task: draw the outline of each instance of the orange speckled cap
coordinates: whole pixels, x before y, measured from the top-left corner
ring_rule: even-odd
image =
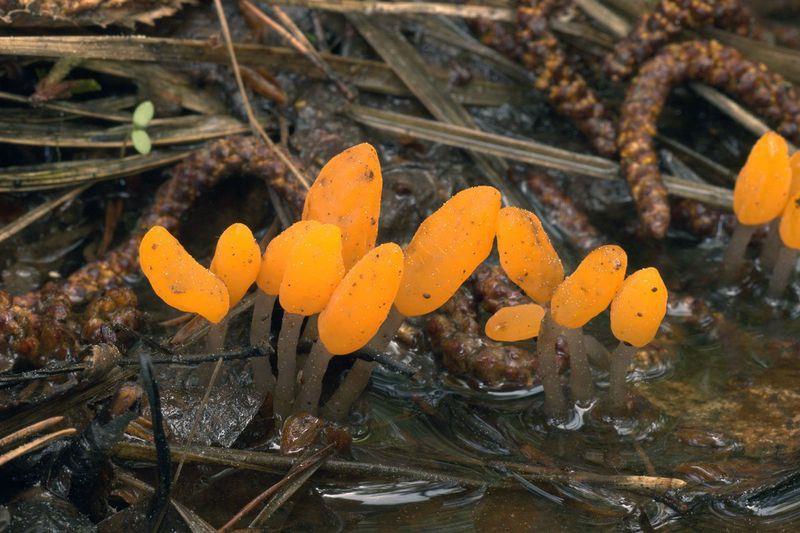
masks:
[[[666,313],[668,294],[666,287],[657,269],[653,268],[646,268],[637,271],[632,274],[623,282],[622,286],[612,302],[610,311],[611,329],[616,338],[636,347],[642,347],[648,344],[655,336]]]
[[[332,295],[328,304],[318,317],[319,338],[331,354],[338,355],[351,353],[363,347],[373,338],[388,315],[398,290],[403,270],[403,253],[400,247],[392,242],[377,247],[361,258],[345,276]]]
[[[494,187],[480,186],[463,190],[451,198],[435,212],[422,222],[406,250],[404,272],[395,305],[404,316],[418,316],[435,310],[445,303],[481,262],[487,258],[492,249],[501,202],[501,195]]]
[[[787,143],[780,135],[774,132],[767,132],[754,145],[743,168],[740,172],[734,188],[734,211],[740,223],[746,225],[758,225],[770,222],[782,213],[788,200],[792,180]]]
[[[297,222],[272,239],[266,248],[262,258],[260,269],[256,281],[258,287],[268,295],[278,295],[280,288],[289,254],[294,245],[312,229],[321,225],[318,221],[311,220]]]
[[[211,271],[224,282],[228,290],[231,308],[237,304],[248,290],[255,280],[259,272],[261,260],[261,255],[259,247],[251,231],[245,224],[235,223],[227,228],[219,238],[210,267]]]
[[[342,256],[341,230],[333,224],[320,224],[309,229],[305,235],[297,241],[289,253],[286,263],[284,275],[280,285],[279,298],[280,304],[286,312],[307,316],[313,315],[323,310],[336,287],[343,278],[345,272]]]
[[[382,177],[379,159],[376,150],[369,144],[363,143],[347,149],[334,157],[323,167],[307,194],[302,215],[302,220],[313,220],[337,225],[342,231],[343,258],[346,269],[350,268],[368,251],[374,247],[377,236],[381,205]]]
[[[529,211],[513,207],[504,207],[499,213],[497,231],[497,243],[501,266],[511,281],[521,287],[529,297],[542,304],[548,302],[556,288],[564,279],[564,270],[560,259],[536,215]]]
[[[800,249],[800,152],[796,152],[790,159],[790,164],[792,171],[792,184],[789,199],[782,215],[779,228],[781,239],[787,247],[795,249]]]
[[[557,288],[551,301],[551,311],[553,320],[561,326],[573,329],[581,327],[608,307],[614,296],[624,281],[627,264],[627,255],[621,247],[614,245],[606,245],[597,248],[588,254],[573,273]]]
[[[219,323],[229,311],[229,296],[225,284],[210,271],[198,263],[163,226],[154,226],[144,236],[139,248],[139,262],[143,272],[157,296],[170,306],[185,312],[196,313],[213,323]]]
[[[544,308],[536,304],[525,304],[521,305],[504,307],[500,309],[490,317],[485,326],[485,332],[488,337],[494,340],[504,342],[515,342],[530,339],[538,336],[542,319],[545,313]]]

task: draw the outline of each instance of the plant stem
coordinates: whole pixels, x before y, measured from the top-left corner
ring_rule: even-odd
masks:
[[[777,261],[778,255],[783,245],[780,235],[779,229],[780,223],[780,217],[778,217],[769,224],[769,232],[765,241],[762,246],[760,258],[762,269],[766,272],[774,269]]]
[[[748,245],[757,226],[748,226],[737,222],[734,232],[723,257],[723,277],[726,282],[734,281],[738,276]]]
[[[301,389],[295,402],[294,410],[294,414],[305,413],[316,415],[322,387],[323,379],[330,361],[333,356],[327,350],[321,341],[317,341],[314,345],[308,357],[304,366],[302,379],[303,383]]]
[[[593,387],[591,371],[587,355],[582,328],[577,328],[573,329],[565,329],[564,336],[567,342],[570,356],[571,384],[573,397],[576,401],[583,402],[588,402],[593,397]]]
[[[363,360],[357,358],[345,379],[323,408],[322,413],[323,418],[330,421],[341,421],[345,419],[349,413],[352,405],[360,396],[368,384],[374,369],[378,363]]]
[[[291,411],[297,375],[296,367],[297,347],[300,330],[304,317],[297,314],[285,313],[283,319],[277,347],[278,357],[278,375],[275,392],[274,403],[274,413],[281,419],[285,418]]]
[[[552,319],[548,309],[543,318],[537,342],[537,350],[539,361],[539,371],[545,397],[545,412],[548,417],[563,419],[567,413],[566,403],[558,374],[556,358],[556,344],[560,329]]]
[[[620,410],[624,407],[626,394],[626,383],[627,371],[638,348],[621,341],[611,356],[610,373],[610,383],[609,392],[611,405],[614,410]]]
[[[213,353],[217,353],[223,351],[225,346],[225,342],[230,321],[228,315],[219,322],[219,323],[211,325],[206,336],[206,351]]]
[[[788,286],[795,269],[798,257],[799,251],[785,246],[779,251],[768,289],[768,297],[777,299],[781,297]]]

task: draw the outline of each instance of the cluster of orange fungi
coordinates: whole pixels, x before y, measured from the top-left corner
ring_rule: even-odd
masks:
[[[589,254],[571,276],[565,278],[562,263],[536,215],[526,210],[501,206],[501,194],[493,187],[479,186],[458,192],[423,222],[404,251],[395,243],[376,245],[382,186],[381,168],[375,149],[366,143],[348,149],[327,162],[307,194],[302,219],[271,240],[262,256],[248,227],[235,223],[221,235],[209,270],[197,263],[165,228],[152,227],[140,245],[140,266],[158,296],[171,307],[198,314],[214,324],[208,339],[208,347],[223,347],[228,312],[247,292],[254,282],[257,286],[250,336],[252,346],[267,345],[276,298],[284,312],[277,343],[277,380],[267,357],[252,358],[254,380],[274,389],[274,414],[282,418],[292,414],[317,413],[323,377],[332,357],[368,348],[382,352],[405,318],[434,312],[448,300],[490,254],[497,236],[500,261],[510,279],[538,303],[501,309],[487,322],[486,333],[493,339],[515,342],[539,336],[538,349],[547,413],[553,417],[563,417],[567,411],[556,365],[556,341],[560,335],[568,342],[572,372],[572,389],[577,401],[589,401],[594,393],[586,349],[597,350],[597,340],[584,336],[580,328],[611,305],[612,330],[621,343],[611,358],[611,400],[618,405],[624,397],[625,374],[634,350],[652,341],[666,311],[667,291],[656,269],[643,269],[626,278],[627,256],[619,246],[602,246]],[[367,385],[375,363],[358,358],[342,383],[321,410],[324,418],[341,420]],[[316,327],[312,347],[304,365],[300,390],[295,392],[297,347],[303,322],[309,316],[308,327]]]
[[[761,263],[765,271],[772,270],[768,293],[771,298],[778,298],[783,294],[789,283],[791,275],[794,271],[800,249],[800,151],[790,157],[787,142],[776,132],[767,132],[756,142],[737,178],[734,190],[734,210],[737,220],[737,225],[723,259],[726,280],[731,280],[738,274],[748,245],[756,229],[761,226],[769,224],[769,233],[761,253]]]

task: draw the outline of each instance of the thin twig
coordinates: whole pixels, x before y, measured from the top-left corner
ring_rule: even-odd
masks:
[[[54,416],[30,425],[22,429],[8,435],[0,439],[0,449],[5,447],[14,442],[19,441],[52,426],[59,424],[64,420],[64,416]]]
[[[279,490],[301,474],[313,466],[320,460],[328,455],[335,444],[331,443],[324,448],[303,460],[291,469],[288,474],[268,488],[249,502],[241,509],[225,524],[218,531],[218,533],[224,533],[232,528],[243,518],[252,511],[259,505],[272,496]]]
[[[258,121],[254,113],[247,93],[244,84],[234,48],[227,20],[222,5],[221,0],[214,0],[215,7],[224,39],[236,80],[248,118],[251,127],[255,130],[265,143],[281,160],[304,187],[308,189],[310,185],[309,181],[296,166],[291,159],[280,147],[276,146],[266,133]]]
[[[63,437],[75,435],[78,431],[74,428],[67,428],[40,437],[26,444],[12,450],[0,456],[0,467],[11,461],[21,456],[42,448],[53,441]]]

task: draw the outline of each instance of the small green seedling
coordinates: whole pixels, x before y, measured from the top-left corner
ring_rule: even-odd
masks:
[[[154,115],[154,106],[152,102],[148,100],[139,104],[134,111],[132,118],[132,122],[131,141],[136,151],[143,155],[149,154],[152,147],[151,139],[146,130],[146,128],[151,121]]]

